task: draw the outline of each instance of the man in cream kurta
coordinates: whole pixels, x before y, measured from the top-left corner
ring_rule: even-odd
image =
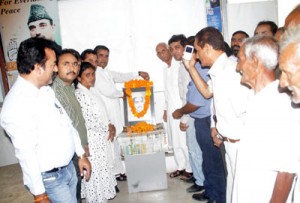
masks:
[[[174,154],[177,170],[183,170],[187,168],[186,165],[190,163],[187,161],[188,157],[186,142],[186,137],[185,132],[181,131],[179,127],[180,122],[181,121],[173,118],[172,113],[177,109],[182,107],[182,101],[179,94],[179,88],[178,79],[179,75],[180,63],[174,59],[172,59],[172,63],[170,67],[164,69],[165,93],[165,98],[166,104],[165,109],[167,112],[167,123],[168,133],[170,133],[172,146],[173,146]]]
[[[139,71],[140,72],[126,73],[121,73],[107,70],[106,67],[108,63],[109,55],[109,48],[100,45],[95,48],[95,52],[97,56],[98,64],[97,62],[96,76],[95,89],[101,94],[107,110],[109,119],[111,123],[115,126],[116,130],[116,137],[113,143],[114,146],[112,148],[114,156],[113,165],[113,174],[117,175],[120,174],[124,174],[125,170],[123,166],[121,161],[120,150],[119,144],[117,140],[117,136],[121,133],[123,128],[123,124],[121,116],[121,110],[119,100],[121,98],[125,95],[123,92],[117,89],[115,83],[122,83],[131,80],[140,76],[145,79],[149,80],[149,76],[148,73]]]
[[[167,115],[168,132],[169,132],[172,138],[172,144],[174,152],[174,156],[176,164],[176,171],[170,174],[170,177],[175,177],[179,175],[183,175],[182,180],[187,178],[192,175],[192,171],[189,160],[187,144],[186,143],[186,133],[180,130],[180,120],[173,119],[172,113],[176,110],[182,107],[186,102],[187,85],[191,79],[190,79],[189,75],[182,62],[182,57],[184,52],[184,48],[186,41],[185,35],[173,35],[168,42],[171,53],[173,57],[170,68],[165,69],[165,95]]]

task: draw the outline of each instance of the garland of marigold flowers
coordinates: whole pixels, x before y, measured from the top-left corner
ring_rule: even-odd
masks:
[[[125,82],[125,91],[127,95],[128,99],[128,103],[131,111],[134,116],[138,118],[142,117],[146,114],[150,104],[151,91],[151,87],[153,84],[153,82],[152,81],[142,80],[131,80],[127,82]],[[142,111],[138,112],[137,111],[132,98],[132,88],[141,88],[143,87],[146,89],[145,94],[144,101],[144,106]]]
[[[152,124],[150,124],[146,122],[139,122],[134,125],[130,127],[132,133],[138,133],[140,134],[152,131],[154,131],[154,125]]]

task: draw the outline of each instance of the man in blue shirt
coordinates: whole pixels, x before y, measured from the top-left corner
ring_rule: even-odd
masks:
[[[196,138],[199,145],[202,151],[202,159],[203,157],[202,170],[205,178],[204,185],[204,190],[205,188],[204,196],[211,202],[218,200],[222,201],[225,197],[226,180],[222,157],[220,150],[214,146],[210,133],[211,121],[211,99],[205,99],[197,89],[192,79],[188,86],[187,100],[187,104],[180,109],[177,109],[172,116],[179,117],[185,114],[189,114],[194,120],[194,124],[196,132]],[[201,68],[200,63],[196,63],[196,68],[198,72],[206,82],[209,80],[208,74],[207,73],[209,69],[207,68]],[[181,123],[181,129],[187,129],[191,127]],[[199,200],[198,198],[199,194],[194,194],[193,197],[194,199]],[[200,193],[202,197],[204,194]],[[197,155],[201,157],[201,154]],[[194,183],[197,185],[197,182]]]

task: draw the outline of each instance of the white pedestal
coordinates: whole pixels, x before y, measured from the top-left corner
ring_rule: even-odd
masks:
[[[165,158],[165,154],[161,151],[162,152],[156,152],[151,154],[135,155],[125,155],[125,162],[127,178],[128,188],[129,193],[144,191],[160,190],[168,188],[167,183],[167,178]]]

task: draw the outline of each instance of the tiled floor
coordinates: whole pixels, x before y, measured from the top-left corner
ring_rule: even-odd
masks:
[[[155,191],[132,193],[128,193],[127,181],[118,182],[118,186],[120,191],[114,199],[109,201],[109,203],[192,203],[199,202],[192,199],[192,194],[186,192],[187,187],[191,186],[191,184],[186,183],[178,179],[172,179],[168,178],[168,190]],[[22,177],[21,170],[18,164],[8,166],[0,167],[0,203],[31,203],[33,199],[30,193],[26,191],[22,183]]]

